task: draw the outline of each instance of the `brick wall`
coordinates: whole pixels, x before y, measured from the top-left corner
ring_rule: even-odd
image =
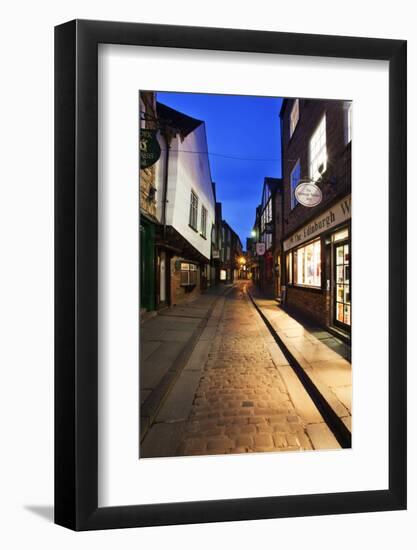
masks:
[[[177,261],[187,262],[187,260],[178,256],[174,256],[171,260],[171,305],[179,305],[193,301],[201,295],[201,289],[200,285],[201,279],[201,270],[199,265],[197,269],[196,285],[192,290],[181,285],[181,274],[180,270],[176,270],[175,266]]]
[[[292,310],[323,326],[328,326],[330,319],[330,293],[326,291],[311,290],[298,287],[288,286],[287,291],[287,309]]]
[[[346,145],[345,140],[348,103],[343,101],[299,99],[299,119],[292,136],[290,138],[290,115],[294,100],[290,99],[284,103],[281,115],[282,127],[283,186],[284,190],[283,205],[283,230],[277,225],[275,238],[284,240],[343,197],[347,196],[351,190],[351,144]],[[326,133],[327,167],[319,183],[323,196],[321,204],[311,209],[298,204],[291,210],[291,186],[290,175],[298,160],[300,160],[301,178],[309,178],[309,150],[310,140],[325,114],[326,118]],[[330,264],[330,250],[326,245],[323,233],[322,238],[322,274],[321,289],[309,289],[287,284],[286,307],[323,326],[331,324],[331,297],[327,281],[331,281]],[[285,273],[285,260],[282,268]],[[277,212],[280,204],[277,202]]]
[[[299,227],[324,210],[339,197],[347,195],[351,188],[351,147],[345,145],[345,106],[343,101],[319,100],[309,100],[299,99],[300,117],[291,139],[289,135],[289,116],[294,100],[288,100],[283,115],[283,169],[284,191],[284,232],[287,237]],[[301,178],[309,178],[309,141],[325,113],[326,115],[326,142],[328,159],[326,171],[323,175],[323,180],[334,183],[319,183],[323,196],[323,200],[319,207],[308,208],[298,204],[291,210],[291,195],[290,174],[300,158]]]

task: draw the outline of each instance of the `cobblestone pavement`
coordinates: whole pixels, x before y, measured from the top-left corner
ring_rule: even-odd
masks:
[[[296,412],[285,384],[273,360],[265,333],[265,327],[246,293],[247,282],[240,282],[238,286],[225,300],[222,314],[203,369],[201,377],[176,455],[202,455],[312,449],[313,447],[302,418]]]

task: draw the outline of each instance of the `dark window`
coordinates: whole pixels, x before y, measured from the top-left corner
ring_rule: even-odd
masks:
[[[181,278],[181,286],[185,286],[196,285],[197,281],[197,265],[193,264],[181,262],[180,270]]]
[[[207,225],[207,209],[203,206],[202,205],[201,218],[201,235],[204,237],[206,237]]]
[[[198,207],[198,198],[196,194],[192,191],[191,190],[190,209],[190,216],[189,223],[192,228],[196,230],[197,230]]]

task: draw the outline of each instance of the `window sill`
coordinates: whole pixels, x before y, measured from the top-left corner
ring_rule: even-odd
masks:
[[[183,288],[186,293],[189,293],[193,291],[196,286],[196,283],[188,283],[186,284],[181,284],[180,287]]]
[[[287,285],[291,288],[295,288],[304,290],[312,292],[320,292],[320,293],[324,292],[324,289],[319,286],[313,286],[298,284],[293,283]]]
[[[205,240],[207,240],[207,237],[205,236],[201,233],[200,232],[200,237],[204,239]]]
[[[194,227],[190,224],[187,225],[195,232],[198,233],[198,229]]]

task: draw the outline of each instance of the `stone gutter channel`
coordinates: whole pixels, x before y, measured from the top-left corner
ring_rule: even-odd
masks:
[[[320,413],[329,428],[342,448],[351,448],[351,433],[343,420],[343,416],[347,410],[332,398],[328,389],[325,385],[312,380],[303,365],[299,362],[273,326],[249,291],[246,292],[255,308],[290,365]]]

